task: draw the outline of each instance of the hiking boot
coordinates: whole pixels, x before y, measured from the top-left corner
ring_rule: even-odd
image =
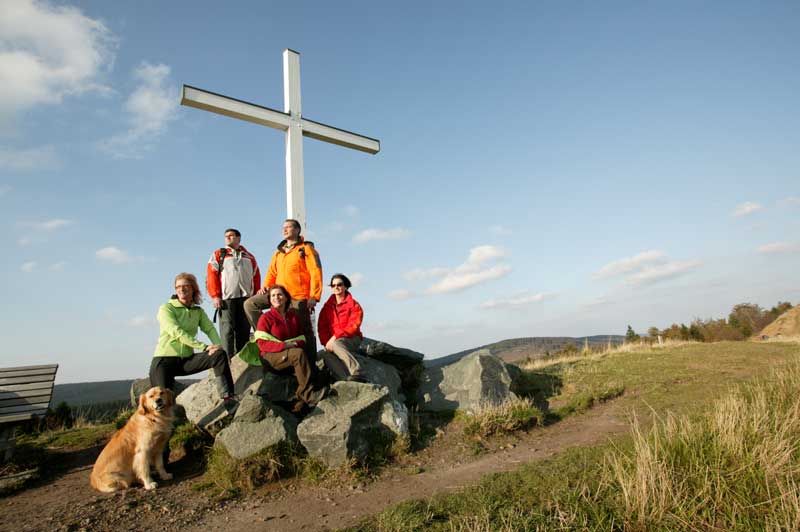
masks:
[[[318,403],[328,396],[330,392],[330,389],[327,385],[321,388],[312,392],[310,399],[307,403],[310,408],[314,408]]]

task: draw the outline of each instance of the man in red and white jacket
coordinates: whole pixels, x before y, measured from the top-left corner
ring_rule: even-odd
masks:
[[[213,251],[207,267],[206,287],[215,309],[220,318],[220,334],[223,346],[229,357],[233,357],[248,343],[250,334],[250,324],[244,311],[244,302],[255,293],[260,285],[261,277],[256,259],[241,243],[241,234],[237,229],[229,228],[224,231],[225,247]]]

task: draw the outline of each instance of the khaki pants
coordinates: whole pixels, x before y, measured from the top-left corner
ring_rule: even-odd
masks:
[[[332,344],[332,352],[326,350],[323,354],[323,360],[327,368],[340,380],[344,379],[349,376],[357,375],[361,375],[361,368],[359,362],[352,354],[358,349],[361,342],[361,338],[355,337],[353,338],[337,338]]]
[[[291,302],[291,307],[297,311],[299,316],[302,332],[305,337],[305,351],[312,363],[316,363],[316,353],[317,349],[315,333],[313,327],[310,312],[306,300],[293,300]],[[255,295],[247,299],[244,304],[244,311],[254,330],[257,330],[257,324],[262,312],[270,308],[269,294]]]
[[[269,367],[276,371],[280,371],[293,366],[298,383],[296,397],[305,403],[309,403],[311,399],[313,391],[313,386],[311,381],[312,371],[311,364],[306,354],[301,348],[294,347],[275,353],[261,353],[264,365]]]

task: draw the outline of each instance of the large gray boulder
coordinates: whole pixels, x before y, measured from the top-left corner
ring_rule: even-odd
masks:
[[[419,383],[419,379],[423,370],[424,354],[409,349],[397,347],[382,341],[364,338],[361,343],[359,349],[360,354],[396,368],[400,376],[402,389],[407,394],[415,390]]]
[[[297,422],[293,416],[255,394],[247,394],[243,398],[230,425],[220,431],[216,437],[215,444],[224,447],[229,454],[235,459],[242,460],[254,455],[263,450],[285,442],[292,444],[297,442]]]
[[[391,397],[388,389],[370,384],[350,382],[338,382],[333,385],[331,396],[321,401],[313,411],[299,425],[297,431],[299,440],[311,456],[319,459],[329,467],[338,467],[348,463],[350,459],[363,460],[375,447],[382,448],[399,436],[408,436],[408,414],[404,405]]]
[[[215,434],[224,428],[232,421],[233,415],[222,403],[222,399],[217,391],[216,378],[210,369],[207,377],[200,381],[188,387],[176,397],[176,403],[184,408],[188,420],[211,434]],[[236,394],[243,397],[248,389],[261,381],[263,369],[259,366],[251,366],[235,356],[230,363]]]
[[[511,390],[511,378],[504,362],[485,348],[466,355],[451,364],[428,368],[423,372],[416,397],[417,403],[422,410],[433,411],[473,410],[484,405],[500,404],[506,400],[515,397]]]
[[[380,387],[386,387],[390,395],[393,399],[403,401],[405,397],[402,390],[402,386],[400,374],[396,368],[383,362],[356,354],[355,357],[360,363],[363,373],[367,381]]]

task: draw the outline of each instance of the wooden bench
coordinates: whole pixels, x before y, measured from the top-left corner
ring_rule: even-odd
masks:
[[[47,411],[50,405],[56,372],[58,368],[57,364],[6,368],[0,368],[0,463],[9,460],[13,453],[15,440],[14,436],[16,427],[21,423],[31,419],[36,416],[43,416]]]

